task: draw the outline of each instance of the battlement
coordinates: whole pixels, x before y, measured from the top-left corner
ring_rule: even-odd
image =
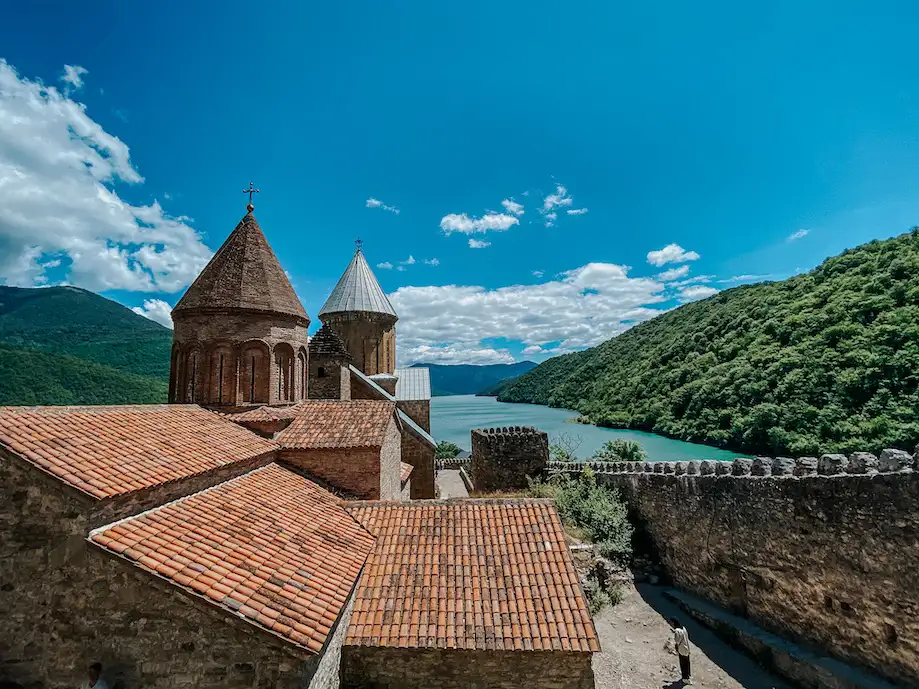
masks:
[[[536,428],[520,426],[494,428],[476,429],[471,432],[472,450],[470,463],[471,477],[476,489],[480,491],[513,490],[527,487],[527,476],[538,476],[545,472],[549,456],[547,433]]]
[[[793,477],[855,475],[919,471],[919,451],[914,455],[899,449],[884,449],[879,456],[866,452],[855,452],[847,456],[843,454],[825,454],[819,457],[801,457],[796,459],[783,457],[738,458],[731,462],[710,460],[667,462],[585,462],[581,463],[549,462],[546,469],[550,473],[579,473],[586,467],[599,474],[661,474],[699,476],[764,477]]]

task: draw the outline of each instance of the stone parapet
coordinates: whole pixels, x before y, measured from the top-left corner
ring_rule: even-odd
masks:
[[[472,481],[478,491],[514,490],[527,487],[527,477],[535,477],[541,475],[549,462],[548,436],[546,432],[532,427],[513,426],[509,427],[478,429],[471,431],[472,455],[470,464]]]

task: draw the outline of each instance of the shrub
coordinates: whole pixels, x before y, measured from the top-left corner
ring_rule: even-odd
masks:
[[[454,443],[447,441],[441,441],[436,445],[435,458],[440,459],[449,459],[454,458],[461,452],[461,448]]]
[[[598,461],[643,461],[647,458],[647,454],[638,442],[624,439],[618,439],[614,441],[608,441],[598,450],[594,454],[590,459]]]

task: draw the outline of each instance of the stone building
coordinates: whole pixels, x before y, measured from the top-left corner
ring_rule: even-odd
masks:
[[[537,477],[542,475],[546,468],[549,458],[548,434],[534,427],[518,427],[476,429],[471,432],[471,478],[477,490],[487,492],[506,490],[518,490],[526,488],[528,477]]]
[[[351,400],[349,367],[353,359],[341,339],[330,326],[324,324],[312,337],[309,344],[309,399],[334,399]]]
[[[113,407],[0,408],[0,609],[4,612],[0,648],[0,682],[33,688],[77,686],[90,662],[102,662],[108,686],[200,689],[471,686],[515,687],[523,676],[536,689],[591,688],[590,654],[598,649],[596,636],[555,508],[544,501],[345,502],[309,473],[316,467],[227,417],[190,404]],[[394,402],[301,402],[276,438],[293,446],[393,444]],[[360,409],[339,423],[332,416],[355,404]],[[405,481],[406,466],[398,465],[399,481]],[[266,416],[248,423],[279,421]]]
[[[309,318],[250,209],[176,305],[172,313],[174,329],[169,392],[169,402],[193,403],[222,408],[267,404],[292,404],[307,397],[308,361],[307,332]]]

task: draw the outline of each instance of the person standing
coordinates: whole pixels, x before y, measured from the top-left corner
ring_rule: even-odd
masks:
[[[674,641],[676,650],[679,660],[681,675],[684,684],[691,685],[693,684],[691,677],[690,650],[689,639],[687,631],[677,618],[672,618],[671,623],[674,634]]]
[[[108,685],[106,683],[101,677],[102,666],[101,663],[96,662],[89,667],[88,674],[88,680],[83,682],[80,686],[80,689],[108,689]]]

